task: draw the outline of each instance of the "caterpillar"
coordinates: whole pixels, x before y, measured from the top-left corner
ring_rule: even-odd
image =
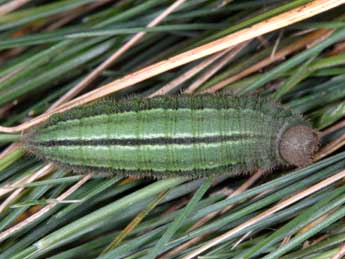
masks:
[[[310,163],[313,155],[317,150],[319,142],[318,134],[302,116],[270,100],[253,96],[240,97],[213,95],[171,97],[161,96],[149,99],[134,98],[117,101],[107,99],[54,115],[44,123],[24,134],[24,143],[27,149],[39,157],[76,172],[108,173],[112,175],[135,176],[151,176],[159,178],[171,176],[186,177],[204,177],[227,174],[232,175],[253,171],[257,169],[269,170],[281,166],[304,166]]]

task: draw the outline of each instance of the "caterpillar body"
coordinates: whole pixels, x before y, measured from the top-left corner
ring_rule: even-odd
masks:
[[[201,177],[226,174],[233,175],[245,172],[251,172],[259,168],[266,170],[285,165],[303,166],[309,163],[318,146],[318,135],[302,117],[292,111],[264,98],[249,96],[242,97],[211,95],[202,96],[158,97],[150,99],[141,99],[135,98],[117,101],[106,100],[54,115],[45,123],[34,128],[24,135],[24,143],[27,148],[39,157],[78,172],[104,172],[116,175],[152,176],[160,178],[169,176],[192,177]]]

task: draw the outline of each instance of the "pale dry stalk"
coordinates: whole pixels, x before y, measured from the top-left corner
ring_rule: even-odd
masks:
[[[345,0],[315,0],[311,2],[283,13],[244,29],[228,35],[211,42],[187,51],[170,58],[154,64],[109,83],[99,88],[89,92],[71,101],[62,105],[58,108],[49,112],[43,114],[30,121],[14,127],[6,127],[0,126],[0,132],[9,133],[19,132],[29,128],[49,118],[53,113],[66,111],[72,108],[95,100],[120,90],[124,89],[162,73],[191,62],[237,45],[246,41],[287,26],[311,17],[341,5],[345,3]]]
[[[0,15],[4,15],[11,12],[25,4],[31,1],[32,0],[12,0],[7,3],[0,6]]]
[[[230,51],[225,54],[225,56],[220,59],[212,68],[207,71],[196,80],[187,88],[185,89],[184,93],[191,94],[201,85],[205,82],[231,61],[244,47],[248,45],[249,41],[244,43],[240,44]]]
[[[48,164],[36,172],[29,176],[21,179],[12,186],[14,186],[19,185],[17,184],[24,185],[30,183],[50,173],[55,169],[54,165],[50,164]],[[16,188],[14,192],[4,201],[1,203],[0,208],[0,213],[1,213],[14,201],[15,201],[18,196],[24,189],[24,187],[19,187],[21,188]],[[4,187],[0,188],[0,196],[12,191],[14,189],[6,187]]]
[[[113,54],[102,63],[88,75],[74,87],[64,95],[49,108],[48,111],[53,111],[57,107],[69,100],[70,100],[78,94],[87,86],[95,80],[102,72],[116,61],[120,57],[132,47],[141,39],[142,39],[147,32],[138,33],[120,48]],[[157,25],[164,19],[172,12],[187,0],[177,0],[163,12],[153,20],[145,27],[151,28]]]
[[[320,133],[320,137],[323,137],[338,130],[342,128],[345,128],[345,119],[342,119],[342,120],[331,126],[324,130]]]
[[[345,145],[345,133],[339,137],[332,141],[322,148],[319,151],[314,157],[313,161],[317,161],[323,158],[332,153],[340,148]]]
[[[148,96],[150,98],[161,95],[164,95],[168,93],[175,88],[191,78],[192,77],[210,65],[222,57],[228,52],[232,50],[230,48],[228,51],[228,49],[216,54],[215,54],[210,57],[207,58],[200,63],[194,66],[176,78],[165,85],[155,92]]]
[[[321,40],[319,39],[324,39],[324,37],[328,37],[332,32],[331,30],[318,30],[313,32],[299,40],[280,50],[275,53],[274,56],[270,56],[250,67],[237,74],[230,77],[206,89],[201,93],[213,93],[220,90],[226,86],[239,80],[247,76],[259,71],[264,68],[270,65],[283,59],[287,56],[295,52],[307,47],[312,44]]]
[[[224,241],[227,240],[236,234],[253,225],[267,218],[277,212],[304,198],[344,178],[345,178],[345,170],[344,170],[314,185],[303,191],[302,191],[295,195],[285,200],[280,202],[271,208],[263,212],[249,220],[223,234],[218,237],[211,240],[201,247],[195,250],[182,259],[191,259],[196,257],[202,253]]]
[[[137,34],[106,60],[101,64],[87,76],[79,83],[52,105],[48,110],[48,112],[55,109],[55,108],[69,100],[75,96],[79,93],[88,85],[93,81],[108,67],[127,51],[134,45],[147,33],[142,32]],[[167,16],[187,0],[177,0],[165,10],[151,22],[147,26],[148,28],[156,26],[158,24]],[[15,199],[20,193],[22,188],[15,191],[6,201],[9,202]],[[11,144],[11,151],[16,150],[20,146],[19,144],[15,146]],[[97,3],[96,2],[96,6],[109,2],[107,0]],[[5,156],[9,152],[1,153],[1,157]],[[4,206],[9,203],[2,203]],[[52,166],[52,163],[47,165]],[[0,213],[1,211],[1,205],[0,207]]]
[[[198,237],[196,237],[175,248],[159,257],[159,259],[166,259],[171,258],[176,255],[202,240],[203,239],[212,233],[212,231],[210,231]],[[227,197],[227,199],[229,199],[243,192],[249,188],[263,175],[264,171],[263,170],[259,170],[248,179],[238,188]],[[219,215],[223,214],[228,211],[236,205],[234,204],[228,206],[222,210],[218,212],[214,212],[202,218],[192,225],[186,232],[190,232],[200,227],[205,224],[212,219]]]
[[[47,164],[42,168],[29,176],[24,177],[11,184],[7,185],[4,186],[0,188],[0,197],[18,188],[18,186],[22,186],[26,184],[30,183],[48,174],[53,170],[54,170],[54,166],[51,164]]]
[[[49,203],[48,205],[44,207],[36,213],[27,218],[14,226],[0,233],[0,241],[4,240],[14,233],[25,227],[27,225],[33,222],[56,206],[61,201],[65,200],[66,198],[77,190],[93,176],[89,173],[80,180],[74,185],[67,190],[55,199],[59,202],[57,202]]]
[[[345,254],[345,243],[344,243],[340,246],[339,250],[335,255],[330,258],[331,259],[340,259],[344,258]]]

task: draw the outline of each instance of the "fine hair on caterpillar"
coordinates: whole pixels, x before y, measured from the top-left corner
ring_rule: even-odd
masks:
[[[95,172],[126,176],[150,176],[159,178],[172,176],[187,177],[204,177],[222,175],[236,175],[246,172],[252,172],[257,169],[270,170],[279,166],[305,166],[311,162],[313,154],[317,151],[319,142],[318,134],[302,116],[268,99],[254,96],[244,96],[200,95],[198,96],[181,96],[173,97],[161,96],[148,99],[133,98],[116,101],[107,99],[54,115],[47,121],[24,134],[24,143],[26,148],[39,157],[76,172]]]

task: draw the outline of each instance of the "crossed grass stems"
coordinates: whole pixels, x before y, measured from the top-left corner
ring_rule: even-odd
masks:
[[[212,92],[220,90],[224,87],[264,68],[295,52],[308,48],[296,57],[313,60],[312,57],[322,49],[333,44],[342,37],[343,33],[332,29],[320,29],[309,33],[300,40],[277,51],[273,50],[271,56],[258,62],[247,69],[208,88],[203,92]],[[248,39],[239,37],[242,42],[234,46],[209,56],[177,78],[150,95],[165,94],[170,92],[205,68],[209,68],[186,89],[186,93],[192,93],[211,77],[227,64],[244,48],[252,42]],[[344,170],[312,186],[306,190],[298,192],[288,199],[278,202],[275,206],[248,220],[241,225],[210,241],[183,258],[191,258],[196,255],[240,232],[247,227],[260,221],[280,210],[285,208],[301,199],[333,184],[344,177]],[[95,69],[82,81],[78,84],[66,95],[59,99],[48,111],[52,111],[64,102],[72,98],[99,76],[102,71],[114,62],[122,54],[141,39],[146,33],[137,34],[121,48]],[[87,174],[61,195],[53,202],[18,224],[0,234],[0,238],[6,238],[6,234],[11,235],[48,212],[87,182],[91,178],[91,174]],[[0,206],[0,210],[7,208],[24,189],[27,184],[51,173],[56,170],[53,165],[47,165],[30,176],[20,180],[11,186],[7,186],[7,190],[2,189],[2,195],[15,190]],[[209,180],[205,180],[181,214],[169,227],[158,244],[169,240],[207,190],[213,183]],[[152,201],[148,209],[139,213],[123,231],[104,249],[103,254],[118,246],[124,238],[130,234],[146,215],[162,201],[168,192],[163,190],[156,200]],[[344,136],[341,136],[322,148],[316,157],[316,161],[332,153],[344,144]],[[189,232],[194,230],[216,217],[229,211],[236,204],[232,204],[220,210],[202,218],[189,228]],[[228,196],[228,200],[243,192],[251,186],[264,172],[258,171],[237,189]],[[185,249],[201,240],[212,232],[186,242],[183,248],[173,250],[160,257],[165,258],[181,252]],[[164,12],[150,23],[146,27],[154,26],[185,1],[177,1]],[[95,99],[114,91],[111,84],[107,86],[112,89],[105,92],[103,87],[100,91],[88,93],[86,101]],[[291,82],[284,85],[275,95],[277,99],[293,88],[296,82]],[[20,148],[18,144],[10,146],[1,156],[3,158],[16,152],[21,156]],[[343,120],[321,133],[325,137],[344,126]],[[129,87],[136,83],[137,78],[131,81],[131,75],[126,77],[129,83],[114,89],[119,90],[123,87]],[[78,101],[72,102],[62,107],[68,108],[84,103],[81,97]],[[151,252],[151,256],[157,256],[160,250],[157,244]],[[173,186],[184,182],[180,180],[174,180],[178,182],[168,182]],[[263,78],[261,82],[257,83],[257,87],[265,81]],[[194,59],[201,58],[205,54],[201,54]],[[292,66],[294,62],[290,62],[285,66]],[[310,47],[316,44],[320,49]],[[311,221],[309,231],[314,226]],[[165,62],[157,64],[164,67]],[[295,64],[300,61],[295,57]],[[344,250],[341,248],[336,256]],[[286,13],[294,14],[293,10]],[[264,195],[267,190],[258,195]],[[153,71],[151,76],[158,72]],[[239,94],[244,89],[239,89]],[[44,247],[44,242],[39,244]],[[301,16],[301,20],[307,17]],[[190,58],[187,53],[186,59]],[[282,27],[288,25],[283,23]]]

